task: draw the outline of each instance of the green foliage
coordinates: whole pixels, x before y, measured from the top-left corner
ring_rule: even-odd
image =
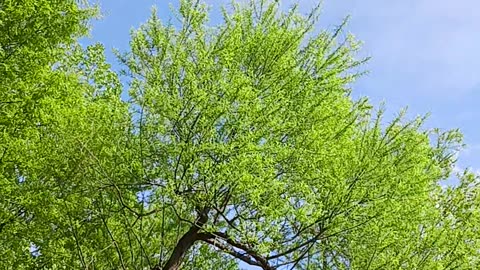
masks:
[[[129,81],[129,100],[120,100],[123,85],[106,62],[101,44],[81,48],[74,40],[86,31],[86,21],[95,11],[71,1],[4,1],[0,3],[0,24],[12,30],[0,38],[1,87],[0,196],[0,268],[5,269],[210,269],[240,269],[239,261],[266,269],[475,269],[479,262],[479,244],[478,177],[467,171],[458,175],[459,185],[443,188],[438,182],[450,177],[463,139],[458,131],[424,130],[422,117],[408,122],[402,113],[386,125],[382,109],[376,110],[364,99],[354,100],[350,95],[352,82],[361,74],[358,69],[367,59],[356,59],[359,43],[351,36],[340,39],[344,24],[334,31],[313,32],[318,16],[318,7],[309,16],[300,16],[294,8],[284,13],[275,2],[257,1],[246,5],[234,4],[231,10],[224,10],[224,22],[216,27],[209,27],[207,7],[195,1],[182,0],[177,16],[182,27],[165,24],[153,13],[149,20],[132,34],[131,51],[119,55]],[[54,27],[62,31],[38,31],[38,27]],[[23,24],[31,17],[35,24]]]

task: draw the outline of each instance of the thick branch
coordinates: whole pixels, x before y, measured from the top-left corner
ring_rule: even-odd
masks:
[[[217,247],[223,251],[251,265],[259,266],[265,270],[273,270],[274,268],[269,264],[267,259],[256,252],[248,246],[242,243],[237,242],[231,239],[227,234],[220,232],[213,233],[201,233],[201,240],[206,242]],[[229,245],[223,244],[212,240],[214,238],[221,239]],[[233,248],[239,249],[245,252],[245,253],[238,252]]]
[[[250,257],[250,256],[240,252],[236,251],[232,248],[222,243],[216,241],[210,238],[204,238],[206,239],[202,239],[202,240],[226,253],[231,255],[236,258],[250,265],[257,266],[261,266],[261,265]]]

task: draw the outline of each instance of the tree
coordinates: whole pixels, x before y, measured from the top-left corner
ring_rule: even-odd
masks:
[[[306,16],[299,15],[295,7],[284,13],[276,2],[253,1],[248,5],[233,4],[232,10],[223,12],[224,22],[216,27],[208,26],[208,9],[197,1],[182,0],[177,16],[182,26],[166,25],[153,13],[148,22],[132,33],[131,52],[119,55],[128,78],[129,101],[122,101],[120,80],[105,61],[101,45],[64,51],[55,71],[63,78],[52,89],[67,89],[68,97],[48,99],[42,112],[46,125],[33,125],[22,154],[9,154],[14,158],[2,172],[10,204],[17,203],[22,211],[6,210],[6,214],[15,224],[3,225],[0,241],[14,247],[13,252],[2,250],[3,266],[15,265],[17,269],[42,266],[48,269],[239,269],[238,261],[264,269],[473,269],[478,263],[479,242],[477,226],[479,219],[478,177],[467,171],[457,176],[461,183],[444,189],[438,182],[451,176],[457,153],[462,145],[459,131],[424,130],[424,117],[406,121],[403,113],[384,125],[383,109],[375,111],[366,99],[353,100],[350,85],[362,72],[357,70],[367,60],[355,58],[360,44],[351,36],[340,39],[344,24],[332,32],[313,33],[318,16],[318,7]],[[39,253],[21,252],[33,245]]]
[[[75,267],[78,261],[77,252],[68,253],[72,240],[71,224],[81,221],[78,216],[67,216],[77,205],[80,211],[85,210],[81,203],[85,200],[72,188],[79,184],[71,181],[74,175],[83,170],[78,148],[78,139],[85,142],[99,131],[101,126],[88,129],[91,123],[101,124],[98,120],[122,108],[112,104],[113,100],[96,98],[104,95],[95,90],[95,81],[100,83],[107,93],[116,77],[103,66],[95,64],[100,47],[93,47],[88,50],[89,56],[80,51],[76,40],[87,33],[88,22],[96,13],[95,8],[70,0],[48,1],[0,1],[0,90],[0,263],[0,269],[53,269]],[[94,82],[89,81],[94,70],[95,74]],[[110,135],[114,130],[108,129]]]

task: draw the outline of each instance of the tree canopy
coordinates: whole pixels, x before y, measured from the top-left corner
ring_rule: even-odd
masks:
[[[425,117],[406,119],[403,111],[388,121],[383,115],[383,108],[374,108],[366,98],[354,99],[351,94],[355,79],[363,74],[362,65],[367,59],[358,58],[359,43],[351,34],[343,38],[344,23],[332,31],[314,29],[320,15],[318,7],[302,16],[295,6],[288,10],[281,9],[276,1],[259,0],[222,9],[223,21],[214,27],[209,23],[209,8],[198,1],[182,0],[175,14],[180,26],[163,21],[154,10],[148,21],[132,33],[129,51],[116,53],[124,70],[115,72],[106,60],[102,44],[80,47],[78,39],[87,33],[89,20],[96,14],[96,8],[79,1],[1,0],[0,5],[0,258],[0,269],[239,269],[247,265],[263,269],[475,269],[479,263],[480,241],[478,227],[480,223],[478,177],[471,172],[453,173],[457,155],[463,146],[461,134],[456,130],[425,129]],[[441,180],[458,177],[458,184],[443,187]]]

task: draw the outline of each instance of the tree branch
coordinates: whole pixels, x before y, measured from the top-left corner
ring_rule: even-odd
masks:
[[[261,265],[250,257],[250,256],[240,252],[236,251],[232,248],[220,242],[218,242],[210,238],[201,239],[201,240],[213,246],[230,255],[250,265],[256,266],[260,266],[261,268]]]
[[[259,266],[265,270],[274,270],[274,268],[269,264],[267,259],[259,254],[250,247],[242,243],[237,242],[233,240],[225,233],[219,232],[213,233],[204,233],[200,234],[200,239],[206,242],[239,259],[251,265]],[[218,239],[218,238],[224,241],[227,245],[211,240],[212,239]],[[244,254],[235,250],[234,248],[239,249],[245,252]]]

